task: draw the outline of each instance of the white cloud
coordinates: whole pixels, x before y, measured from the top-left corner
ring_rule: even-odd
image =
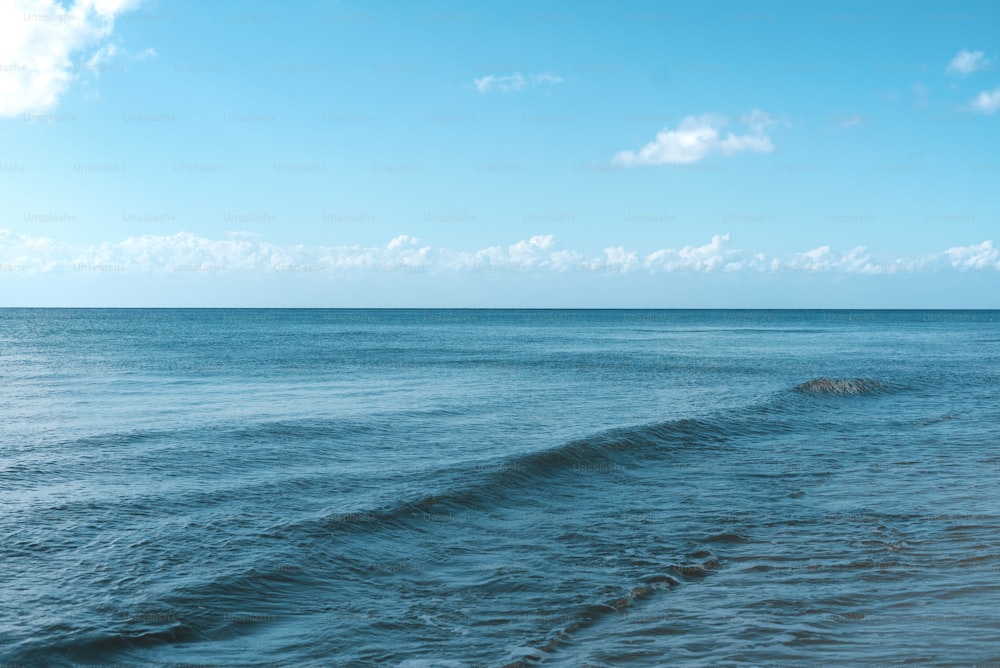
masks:
[[[450,269],[468,269],[488,271],[506,271],[525,270],[548,267],[561,271],[571,268],[570,259],[565,253],[555,253],[550,251],[554,244],[554,235],[536,235],[527,240],[522,240],[507,247],[493,246],[476,251],[455,253],[444,262],[444,267]]]
[[[657,134],[656,139],[637,151],[622,151],[614,156],[613,163],[625,167],[670,164],[685,164],[697,162],[712,154],[730,155],[739,152],[746,151],[767,153],[773,151],[774,147],[766,130],[776,122],[771,116],[758,109],[741,118],[740,122],[749,129],[748,133],[740,135],[729,132],[723,133],[722,129],[729,123],[726,118],[714,115],[688,116],[681,121],[676,129],[663,129]]]
[[[866,274],[891,273],[901,269],[894,263],[879,264],[873,261],[866,247],[861,246],[842,253],[835,253],[829,246],[825,245],[809,251],[797,253],[788,261],[780,265],[782,269],[810,272],[820,272],[837,271]]]
[[[605,255],[603,264],[600,268],[607,270],[626,272],[633,268],[637,263],[637,253],[634,251],[627,251],[621,246],[605,248],[604,253]]]
[[[945,254],[952,267],[965,270],[970,269],[987,269],[991,268],[1000,270],[1000,253],[991,240],[987,240],[978,245],[960,246],[948,249]]]
[[[544,73],[540,74],[532,75],[531,79],[534,84],[546,84],[544,83],[557,84],[563,82],[563,78],[557,75],[554,75],[550,73]]]
[[[696,247],[688,246],[678,249],[660,249],[648,255],[644,263],[647,268],[654,272],[658,270],[670,272],[679,271],[711,272],[715,271],[741,269],[745,267],[740,259],[741,252],[727,248],[731,237],[727,234],[713,236],[711,242],[705,245]]]
[[[740,117],[740,122],[746,125],[756,132],[762,133],[768,128],[776,124],[777,121],[769,114],[761,110],[753,109],[751,112]]]
[[[563,78],[549,73],[523,75],[519,73],[508,75],[489,75],[473,79],[472,85],[480,93],[487,93],[495,91],[505,93],[522,91],[529,86],[536,86],[546,84],[557,84],[563,82]]]
[[[585,261],[585,256],[581,253],[577,251],[567,250],[560,250],[549,253],[549,259],[550,267],[555,271],[564,272],[576,269],[583,265]]]
[[[623,246],[610,246],[594,257],[573,249],[560,249],[553,235],[536,235],[506,246],[495,245],[468,252],[434,248],[409,235],[398,235],[384,245],[314,246],[273,244],[252,233],[236,232],[215,239],[184,232],[168,235],[143,235],[95,245],[76,245],[47,237],[37,237],[0,229],[0,268],[26,274],[48,274],[109,271],[131,273],[224,272],[242,274],[265,274],[281,272],[308,272],[331,275],[361,272],[423,272],[434,273],[491,272],[632,272],[642,270],[651,274],[666,272],[711,273],[744,272],[773,272],[880,274],[934,270],[1000,270],[1000,252],[990,240],[974,245],[952,247],[941,253],[883,261],[876,260],[864,246],[840,253],[825,245],[782,258],[731,247],[729,234],[715,235],[707,245],[659,249],[645,255]]]
[[[158,54],[155,49],[151,47],[148,47],[136,53],[135,58],[138,60],[145,60],[145,59],[158,57]]]
[[[526,79],[520,74],[504,75],[500,76],[492,75],[474,79],[473,84],[476,89],[481,93],[486,93],[492,90],[497,90],[503,92],[509,92],[522,90],[526,84]]]
[[[982,51],[971,51],[964,49],[957,53],[955,57],[950,61],[946,71],[950,74],[962,76],[966,76],[976,71],[986,69],[990,64],[988,59],[986,59]]]
[[[971,110],[986,114],[994,114],[1000,107],[1000,86],[990,91],[984,91],[980,93],[971,101],[969,106]]]
[[[249,233],[232,233],[223,239],[212,239],[185,232],[168,235],[145,235],[89,246],[74,246],[49,238],[15,234],[8,230],[0,230],[0,263],[27,273],[78,272],[109,270],[126,272],[207,271],[261,272],[284,271],[348,271],[352,270],[405,271],[422,270],[430,266],[430,247],[418,246],[418,240],[405,234],[380,247],[342,246],[337,247],[277,246]]]
[[[827,244],[812,250],[798,253],[794,257],[790,266],[797,268],[802,268],[811,271],[828,268],[830,264],[829,258],[831,249]]]
[[[0,6],[0,86],[0,117],[11,117],[23,113],[39,111],[53,107],[76,77],[75,70],[82,65],[94,69],[100,61],[114,55],[115,46],[107,44],[113,32],[116,16],[137,6],[141,0],[70,0],[69,5],[53,0],[5,0]]]
[[[391,240],[387,245],[387,249],[392,250],[399,248],[416,245],[420,242],[417,238],[407,235],[399,235]]]
[[[553,235],[541,235],[531,237],[528,241],[523,240],[509,247],[508,252],[511,261],[522,266],[530,266],[538,262],[543,257],[542,252],[551,247],[554,241]]]

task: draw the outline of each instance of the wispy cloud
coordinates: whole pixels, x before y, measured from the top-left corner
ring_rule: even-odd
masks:
[[[862,116],[858,114],[852,114],[854,115],[838,116],[834,120],[839,127],[847,129],[860,126],[863,122]]]
[[[756,110],[740,118],[740,122],[749,132],[738,134],[722,131],[730,123],[726,117],[716,115],[686,116],[675,129],[665,128],[659,132],[654,140],[636,151],[627,150],[617,153],[612,160],[614,164],[626,167],[671,164],[684,164],[697,162],[713,154],[729,155],[745,151],[765,153],[773,151],[774,146],[766,130],[776,122],[768,113]]]
[[[11,117],[23,113],[43,110],[55,106],[77,75],[75,71],[81,67],[95,71],[102,62],[115,55],[117,47],[109,43],[117,16],[136,7],[142,0],[73,0],[67,5],[51,0],[14,0],[0,3],[0,61],[4,66],[0,71],[0,117]]]
[[[961,76],[966,76],[980,70],[986,69],[990,64],[989,60],[985,56],[983,51],[971,51],[964,49],[957,53],[953,59],[948,64],[946,71],[950,74]]]
[[[530,86],[557,84],[564,82],[562,77],[549,73],[523,75],[518,73],[507,75],[489,75],[473,79],[472,85],[479,93],[500,92],[506,93],[523,91]]]
[[[714,235],[709,243],[698,246],[666,247],[647,252],[611,245],[597,256],[559,247],[553,235],[538,235],[507,245],[497,245],[470,251],[435,248],[410,235],[398,235],[383,245],[289,246],[270,243],[255,234],[238,232],[217,240],[183,232],[171,235],[142,235],[118,241],[81,246],[46,237],[35,237],[0,229],[0,282],[7,274],[33,275],[84,272],[113,272],[160,275],[169,273],[212,272],[236,274],[273,274],[300,272],[335,275],[375,272],[429,273],[508,272],[702,273],[765,272],[887,274],[947,269],[1000,271],[1000,253],[991,240],[966,246],[954,246],[942,252],[907,258],[879,260],[864,246],[840,252],[826,245],[782,257],[732,247],[729,234]]]
[[[102,70],[108,67],[111,61],[121,54],[121,49],[117,45],[108,43],[102,46],[85,62],[84,67],[92,73],[97,74]]]
[[[1000,86],[989,91],[983,91],[970,101],[969,108],[973,111],[989,115],[995,113],[1000,107]]]

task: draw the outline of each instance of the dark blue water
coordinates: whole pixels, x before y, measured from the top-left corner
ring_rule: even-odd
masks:
[[[896,664],[966,665],[1000,663],[1000,312],[695,311],[7,310],[0,311],[0,658],[3,664],[459,666],[575,666]]]

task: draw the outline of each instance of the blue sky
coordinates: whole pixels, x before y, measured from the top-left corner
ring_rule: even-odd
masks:
[[[333,1],[214,3],[158,0],[8,0],[0,10],[0,305],[95,306],[981,307],[1000,308],[1000,200],[995,193],[1000,171],[1000,6],[993,2],[873,3],[455,2],[396,3]]]

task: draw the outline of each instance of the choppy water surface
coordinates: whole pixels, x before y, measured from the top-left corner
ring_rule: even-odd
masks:
[[[1000,320],[998,312],[30,310],[0,309],[0,662],[26,665],[121,664],[496,666],[581,666],[875,664],[987,664],[1000,662]]]

